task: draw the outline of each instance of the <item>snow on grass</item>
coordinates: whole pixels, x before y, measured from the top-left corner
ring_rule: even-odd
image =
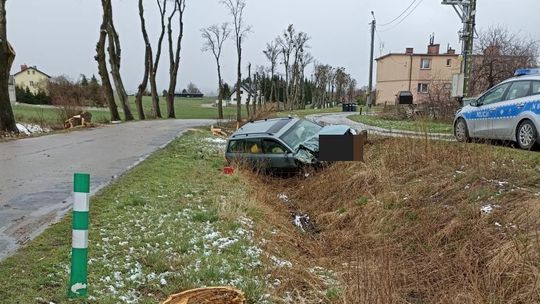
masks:
[[[221,219],[218,204],[228,204],[246,194],[232,198],[222,193],[227,182],[213,167],[216,158],[222,161],[221,152],[213,148],[217,143],[223,144],[222,140],[198,138],[191,136],[173,146],[170,152],[160,156],[159,160],[151,159],[137,168],[133,178],[125,182],[126,186],[113,189],[104,195],[102,204],[109,205],[110,211],[102,213],[96,226],[91,232],[92,271],[94,276],[90,289],[97,302],[112,303],[121,302],[126,303],[157,302],[170,294],[193,288],[209,286],[234,286],[244,291],[253,302],[264,303],[267,282],[264,278],[261,259],[263,252],[254,238],[255,223],[247,214],[232,220]],[[143,180],[139,174],[145,175]]]
[[[39,125],[35,124],[23,123],[17,123],[16,125],[20,133],[23,133],[27,135],[46,133],[51,132],[51,130],[47,128],[43,128]]]

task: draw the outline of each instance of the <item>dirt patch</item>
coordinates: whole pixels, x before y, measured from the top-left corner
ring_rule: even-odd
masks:
[[[269,237],[268,247],[278,252],[285,252],[293,267],[276,271],[275,275],[295,285],[282,285],[278,290],[306,303],[322,300],[337,303],[535,303],[540,301],[540,242],[537,236],[540,228],[540,155],[521,151],[482,145],[469,145],[408,139],[378,139],[366,148],[366,163],[339,163],[306,178],[280,179],[252,177],[253,195],[265,205],[267,224],[280,231]],[[306,213],[317,225],[318,233],[307,233],[291,224],[292,215],[301,217]],[[328,278],[335,277],[336,283],[311,270],[317,267],[328,270]],[[288,202],[284,205],[283,197],[275,197],[279,193],[286,194]],[[491,206],[490,212],[484,212],[485,206]]]

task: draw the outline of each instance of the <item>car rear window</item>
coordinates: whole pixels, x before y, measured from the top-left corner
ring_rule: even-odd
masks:
[[[245,140],[231,140],[228,147],[227,152],[234,153],[244,153],[245,151]]]

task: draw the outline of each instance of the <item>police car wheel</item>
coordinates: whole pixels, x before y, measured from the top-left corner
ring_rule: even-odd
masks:
[[[456,123],[454,129],[454,134],[458,142],[468,142],[469,140],[468,128],[464,119],[460,118]]]
[[[528,150],[532,148],[536,143],[538,136],[537,130],[536,129],[534,125],[531,121],[526,120],[519,125],[517,133],[517,141],[520,148],[523,149]]]

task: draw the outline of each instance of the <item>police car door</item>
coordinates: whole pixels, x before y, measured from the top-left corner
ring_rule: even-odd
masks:
[[[471,136],[481,138],[490,138],[493,136],[492,131],[493,121],[495,117],[495,111],[497,104],[502,101],[508,88],[510,87],[511,83],[504,83],[490,90],[477,101],[477,109],[473,112],[472,118],[474,121],[473,126],[471,132]]]
[[[492,124],[492,135],[494,139],[513,140],[512,132],[513,134],[514,127],[517,122],[514,122],[523,110],[526,102],[530,99],[531,85],[531,81],[524,80],[522,81],[516,81],[512,83],[505,96],[504,101],[495,104],[494,110],[491,112]]]

